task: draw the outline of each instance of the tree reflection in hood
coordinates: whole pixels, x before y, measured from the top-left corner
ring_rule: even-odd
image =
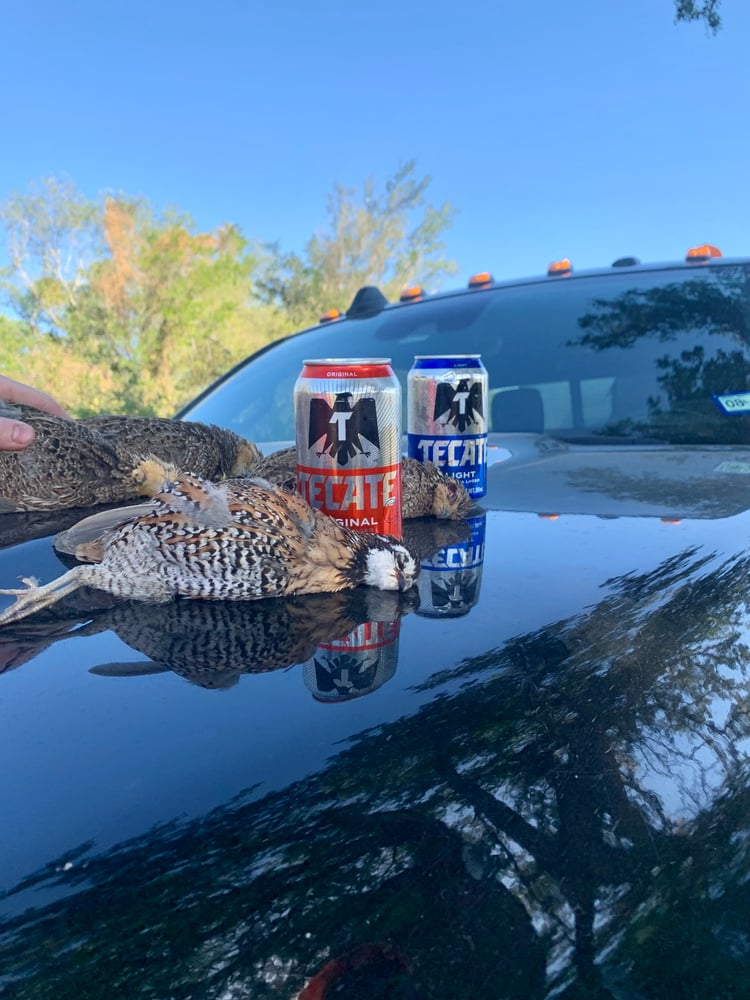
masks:
[[[360,954],[364,945],[393,960],[367,965],[369,996],[456,997],[739,997],[747,993],[750,928],[744,885],[748,878],[748,660],[746,599],[750,557],[728,560],[688,549],[648,573],[611,579],[605,596],[586,613],[527,634],[432,678],[433,699],[413,715],[362,733],[313,778],[261,797],[257,788],[202,818],[163,826],[97,855],[86,845],[24,880],[13,893],[57,885],[67,896],[3,922],[0,958],[5,983],[20,998],[112,995],[143,997],[291,997],[335,957]]]

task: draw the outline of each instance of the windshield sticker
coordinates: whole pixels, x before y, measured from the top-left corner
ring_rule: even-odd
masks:
[[[741,392],[732,394],[720,395],[716,394],[712,397],[716,403],[723,412],[729,414],[740,414],[750,412],[750,392]]]
[[[714,471],[720,473],[739,474],[750,475],[750,463],[739,461],[725,461],[716,466]]]

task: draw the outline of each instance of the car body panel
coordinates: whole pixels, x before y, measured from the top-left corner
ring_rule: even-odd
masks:
[[[24,998],[122,997],[392,998],[735,998],[747,995],[750,969],[750,835],[750,618],[750,441],[662,441],[569,427],[566,434],[492,431],[487,494],[464,525],[425,520],[408,527],[423,564],[418,586],[405,596],[370,591],[256,602],[175,602],[157,608],[81,591],[54,608],[0,631],[0,792],[4,822],[0,893],[0,995]],[[0,585],[10,588],[21,574],[51,580],[69,564],[53,550],[53,536],[87,511],[7,516],[0,523]],[[222,396],[243,409],[253,362],[209,391],[187,414],[207,418]],[[320,330],[281,345],[287,378],[309,343],[326,343]],[[289,441],[282,429],[273,435],[269,450]],[[549,286],[541,280],[508,286],[525,290]]]
[[[475,605],[462,617],[423,617],[415,610],[400,619],[396,673],[376,691],[335,705],[320,701],[305,683],[304,665],[270,664],[237,638],[252,620],[273,634],[278,602],[213,606],[207,617],[181,614],[186,601],[157,610],[129,604],[90,613],[83,597],[64,619],[22,624],[0,636],[3,661],[15,650],[16,666],[3,677],[4,740],[15,751],[2,773],[2,798],[13,835],[4,847],[5,975],[29,992],[49,985],[65,997],[86,969],[93,976],[119,927],[131,934],[137,920],[144,952],[129,949],[117,972],[129,996],[150,996],[176,984],[228,983],[217,970],[227,962],[250,995],[289,996],[330,956],[373,937],[398,946],[406,967],[426,961],[426,936],[415,925],[406,937],[399,907],[429,906],[434,871],[448,896],[477,895],[471,920],[458,904],[440,935],[455,957],[415,976],[423,991],[468,959],[487,977],[509,977],[509,996],[543,996],[546,984],[573,978],[581,957],[564,937],[576,938],[575,895],[586,888],[600,913],[599,943],[612,947],[611,974],[619,974],[617,941],[645,905],[656,909],[653,920],[669,921],[653,885],[631,886],[631,873],[657,868],[674,854],[684,866],[693,857],[690,832],[739,791],[736,774],[748,746],[725,725],[748,697],[745,662],[732,651],[744,647],[747,552],[750,513],[669,524],[656,517],[539,516],[533,512],[488,512],[481,589]],[[516,972],[490,951],[476,920],[516,940]],[[175,632],[193,662],[209,660],[202,672],[176,674],[167,637]],[[26,547],[29,572],[50,575],[49,547],[41,540]],[[679,676],[691,661],[703,662],[702,705],[682,704],[696,679]],[[458,858],[441,873],[442,860],[421,858],[428,831]],[[708,849],[734,854],[723,830],[695,846],[703,865]],[[270,870],[293,870],[301,863],[313,872],[262,889]],[[325,597],[312,610],[314,622],[336,621],[340,602]],[[166,928],[188,946],[182,956],[169,941],[153,953]],[[246,905],[226,916],[222,899],[246,893]],[[470,974],[465,995],[496,996]],[[300,927],[272,932],[289,907]],[[655,621],[672,616],[673,627],[643,640]],[[608,846],[594,886],[588,860]],[[685,601],[713,624],[697,632]],[[364,913],[356,901],[366,888],[376,900]],[[65,942],[71,923],[78,943],[73,959]],[[92,907],[97,919],[83,928],[78,913]],[[533,976],[534,992],[516,978],[518,968]],[[244,925],[256,921],[265,929],[247,939]],[[615,903],[617,892],[633,896],[629,908]],[[540,902],[529,888],[536,882],[547,887]],[[678,901],[690,905],[693,890],[685,889]],[[531,885],[518,884],[520,865]],[[533,929],[547,922],[549,938]],[[53,969],[41,956],[57,954]]]

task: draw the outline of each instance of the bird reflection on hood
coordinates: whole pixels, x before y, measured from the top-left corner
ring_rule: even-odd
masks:
[[[174,601],[165,605],[146,606],[136,602],[119,603],[93,616],[69,610],[65,619],[47,612],[35,619],[4,630],[0,638],[0,670],[17,668],[60,639],[88,636],[110,630],[129,646],[149,658],[147,662],[104,663],[91,668],[91,673],[112,677],[139,676],[172,670],[201,687],[224,688],[234,685],[242,674],[268,672],[299,664],[311,657],[320,643],[337,640],[367,621],[395,621],[416,608],[419,598],[415,589],[406,593],[384,592],[363,588],[357,591],[246,603],[201,601]]]

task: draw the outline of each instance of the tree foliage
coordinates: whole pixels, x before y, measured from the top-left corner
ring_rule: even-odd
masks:
[[[676,22],[685,21],[698,21],[703,20],[710,30],[715,34],[721,26],[721,18],[719,12],[721,0],[705,0],[701,3],[696,0],[675,0],[675,18]]]
[[[456,265],[444,256],[443,234],[455,214],[449,202],[436,209],[426,201],[426,192],[431,180],[429,176],[419,179],[415,175],[415,161],[402,163],[380,191],[371,177],[365,181],[360,192],[337,184],[329,198],[327,228],[310,239],[303,254],[283,253],[277,243],[268,246],[269,258],[258,286],[263,299],[284,309],[296,325],[313,324],[325,310],[333,308],[346,309],[358,289],[364,285],[378,285],[388,298],[397,297],[404,287],[418,281],[429,286],[456,272]]]
[[[83,198],[70,181],[46,178],[38,184],[32,185],[27,195],[15,194],[10,196],[0,208],[0,221],[5,231],[9,263],[0,273],[9,302],[19,317],[40,332],[60,335],[67,309],[75,305],[79,294],[86,284],[86,270],[102,251],[102,231],[96,204]]]
[[[4,204],[1,215],[8,237],[10,263],[2,276],[6,298],[18,318],[11,339],[2,338],[6,372],[43,385],[80,415],[105,409],[128,412],[169,413],[230,364],[280,330],[269,310],[251,310],[250,279],[257,262],[240,233],[230,225],[209,233],[196,232],[189,218],[170,214],[156,218],[143,202],[112,195],[93,202],[82,197],[72,186],[50,179],[27,195],[15,195]]]
[[[323,309],[351,298],[360,285],[375,281],[392,293],[414,279],[432,281],[456,268],[441,256],[440,235],[451,219],[450,205],[435,210],[424,199],[429,178],[417,180],[411,163],[401,166],[381,193],[368,180],[360,203],[353,192],[336,185],[329,203],[330,232],[312,237],[303,256],[252,247],[237,226],[228,223],[210,232],[198,232],[188,216],[170,212],[157,216],[144,201],[117,194],[87,200],[71,183],[49,178],[0,205],[0,223],[5,229],[10,263],[0,272],[0,285],[15,320],[5,318],[0,326],[0,359],[7,374],[42,385],[78,415],[107,411],[169,415],[245,355],[305,322],[314,322]]]

